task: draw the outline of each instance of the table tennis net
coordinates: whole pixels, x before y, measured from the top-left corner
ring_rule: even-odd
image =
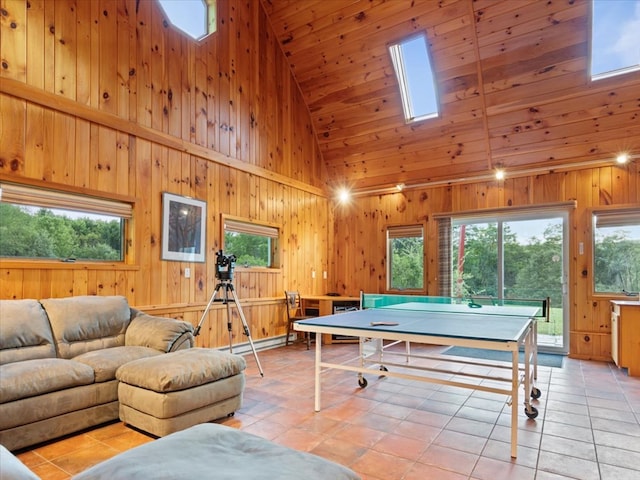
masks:
[[[395,306],[404,310],[411,310],[411,305],[415,303],[415,310],[424,311],[445,312],[455,305],[455,313],[462,313],[494,315],[518,315],[518,309],[508,307],[538,307],[537,313],[533,316],[541,318],[547,318],[549,309],[549,299],[501,299],[489,297],[461,297],[427,296],[388,294],[373,294],[361,293],[361,308],[384,308],[391,309]]]

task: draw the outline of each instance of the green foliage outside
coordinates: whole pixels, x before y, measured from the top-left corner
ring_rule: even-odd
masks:
[[[57,214],[48,209],[32,209],[0,202],[0,257],[55,259],[74,258],[78,260],[122,260],[122,223],[121,219],[99,220],[85,217],[77,218]]]
[[[253,235],[234,232],[225,232],[224,251],[224,255],[236,255],[236,265],[246,267],[269,267],[271,262],[271,239],[265,236]]]
[[[511,232],[508,225],[504,225],[503,237],[504,249],[504,298],[516,298],[533,299],[550,297],[550,322],[538,322],[539,334],[562,335],[562,225],[553,223],[545,229],[541,238],[534,237],[526,244],[519,243],[515,234]],[[457,268],[459,253],[460,226],[454,227],[452,236],[453,250],[452,263],[453,267],[452,296],[488,296],[498,298],[497,260],[497,224],[466,225],[464,248],[463,280],[458,284]],[[600,229],[595,244],[595,261],[594,272],[597,292],[620,293],[624,291],[637,292],[640,287],[640,240],[631,238],[626,231],[618,229]]]
[[[391,244],[391,282],[390,287],[393,289],[422,289],[424,280],[424,259],[423,237],[406,237],[404,238],[394,238],[390,240]]]
[[[505,225],[503,233],[504,257],[504,298],[536,299],[550,297],[552,305],[562,305],[562,225],[556,224],[545,229],[542,239],[535,237],[526,244],[519,243],[515,234]],[[453,296],[486,296],[500,298],[498,290],[497,223],[490,224],[467,225],[464,246],[463,280],[458,284],[457,267],[459,252],[460,227],[454,227],[453,236]]]
[[[562,308],[555,308],[552,306],[550,310],[549,322],[540,319],[537,324],[538,335],[546,335],[559,336],[563,335],[563,313]]]
[[[613,228],[601,228],[596,232],[595,253],[594,257],[595,261],[594,275],[595,279],[595,291],[604,293],[613,292],[618,293],[623,291],[630,292],[637,292],[640,288],[640,239],[631,239],[626,231]],[[635,228],[640,231],[640,226]]]

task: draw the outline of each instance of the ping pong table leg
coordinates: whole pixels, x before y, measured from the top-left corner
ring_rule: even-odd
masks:
[[[533,325],[532,345],[533,351],[533,379],[537,381],[537,320],[535,319],[534,318]]]
[[[518,349],[512,351],[512,383],[511,406],[511,458],[517,458],[517,440],[518,418],[518,413],[519,403],[518,399],[519,385],[519,354]]]
[[[321,371],[321,346],[322,342],[320,333],[316,333],[315,352],[315,408],[314,406],[316,412],[320,411],[321,405],[321,381],[320,377]]]

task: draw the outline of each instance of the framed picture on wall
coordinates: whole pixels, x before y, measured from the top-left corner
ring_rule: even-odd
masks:
[[[163,192],[162,248],[162,260],[197,262],[205,262],[206,238],[205,234],[206,228],[206,202],[188,197]]]

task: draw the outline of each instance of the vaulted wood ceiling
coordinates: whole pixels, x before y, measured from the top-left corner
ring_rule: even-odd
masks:
[[[639,72],[591,83],[588,72],[589,60],[590,0],[261,0],[309,108],[331,185],[346,184],[357,190],[389,187],[399,183],[410,185],[489,175],[498,167],[511,172],[544,168],[555,169],[610,157],[622,149],[640,149],[639,94],[640,76]],[[407,125],[404,120],[399,93],[387,45],[417,32],[427,32],[441,103],[441,117]]]

